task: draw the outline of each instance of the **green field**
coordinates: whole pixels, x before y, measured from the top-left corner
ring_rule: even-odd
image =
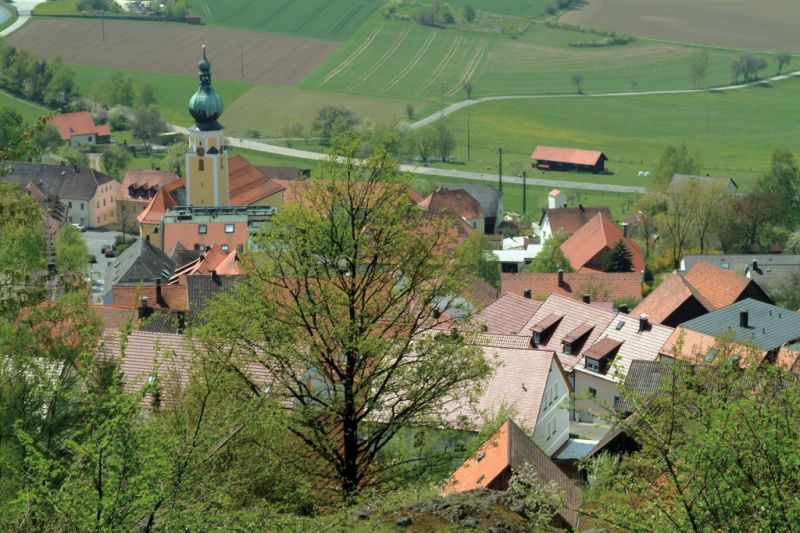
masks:
[[[49,111],[47,108],[34,104],[24,100],[18,99],[10,95],[0,91],[0,108],[10,108],[18,112],[26,122],[31,123],[35,122],[38,118]]]
[[[326,60],[299,85],[303,87],[363,95],[380,95],[450,102],[464,99],[463,82],[473,81],[473,96],[552,94],[576,92],[571,80],[574,73],[584,76],[582,90],[587,93],[630,91],[634,80],[637,91],[693,88],[687,67],[697,48],[649,41],[637,41],[628,45],[598,48],[571,48],[568,43],[601,38],[595,35],[534,24],[521,38],[513,39],[497,34],[425,27],[414,22],[381,19],[376,17]],[[731,80],[729,64],[734,52],[709,49],[709,64],[703,86],[727,85]]]
[[[380,0],[191,0],[192,12],[201,15],[206,23],[266,32],[286,33],[300,36],[342,41],[350,37],[382,4]]]
[[[77,7],[81,0],[49,0],[36,6],[35,11],[36,15],[57,14],[71,14],[80,12]]]
[[[733,177],[746,188],[751,179],[768,167],[772,152],[778,148],[789,148],[800,155],[800,139],[786,133],[796,131],[800,118],[797,102],[800,97],[800,78],[777,82],[771,86],[723,92],[715,91],[704,93],[623,97],[582,97],[500,101],[480,104],[446,117],[446,123],[456,136],[457,147],[454,157],[463,162],[466,158],[467,112],[470,116],[471,160],[454,168],[496,173],[498,146],[504,146],[507,174],[517,174],[530,166],[530,154],[537,144],[574,147],[604,151],[610,159],[606,166],[615,173],[611,176],[571,173],[536,173],[534,177],[540,177],[630,185],[648,185],[648,180],[637,177],[639,170],[654,170],[660,155],[666,145],[685,142],[690,149],[700,153],[705,173]]]
[[[407,103],[413,103],[418,110],[424,106],[424,102],[384,97],[358,96],[353,95],[295,88],[286,86],[262,86],[252,88],[227,107],[224,118],[232,134],[242,134],[250,130],[257,130],[264,136],[282,136],[280,128],[288,120],[299,120],[307,125],[312,123],[319,110],[326,105],[344,106],[352,110],[362,119],[368,118],[377,123],[389,123],[396,118],[405,118],[405,108]]]
[[[156,106],[160,111],[165,121],[181,125],[189,125],[192,121],[187,109],[189,99],[197,89],[198,81],[195,76],[180,76],[138,71],[124,71],[125,75],[132,77],[134,81],[134,89],[137,94],[141,86],[149,83],[153,88],[157,99]],[[79,65],[71,65],[76,73],[76,83],[83,94],[91,95],[95,91],[102,91],[116,70]],[[230,106],[234,101],[253,87],[250,83],[215,79],[213,83],[215,88],[223,98],[225,106]]]

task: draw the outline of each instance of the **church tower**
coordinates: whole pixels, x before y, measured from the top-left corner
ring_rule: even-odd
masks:
[[[203,57],[199,63],[199,74],[200,86],[189,102],[189,111],[196,122],[188,129],[189,146],[185,161],[187,206],[226,206],[230,204],[228,158],[224,150],[223,137],[223,127],[217,122],[223,111],[223,101],[211,86],[211,65],[206,56],[205,45],[203,45]]]

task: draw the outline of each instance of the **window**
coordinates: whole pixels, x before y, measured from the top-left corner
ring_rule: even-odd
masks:
[[[563,345],[563,351],[565,355],[571,355],[572,353],[572,344],[568,342],[564,342]]]
[[[100,204],[99,199],[96,203],[97,208],[101,207],[100,206]]]
[[[538,345],[539,344],[541,343],[541,334],[537,332],[533,334],[533,342]]]
[[[68,203],[68,207],[71,209],[73,206],[71,201],[69,202]]]
[[[613,401],[613,408],[616,410],[618,407],[620,401],[620,397],[617,395],[615,395]]]
[[[590,398],[594,399],[597,395],[597,391],[595,388],[589,387],[588,386],[588,391]]]
[[[159,232],[159,227],[154,227],[153,232],[154,234],[158,234]]]
[[[600,373],[600,366],[599,361],[593,359],[587,358],[586,357],[585,364],[586,368],[591,371]]]
[[[552,424],[551,435],[555,435],[557,427],[557,421],[554,419],[552,422]]]
[[[224,244],[222,245],[221,246],[221,250],[226,253],[229,252],[229,245],[225,244]]]
[[[104,197],[103,202],[103,206],[106,206],[106,200]]]
[[[80,209],[83,210],[84,210],[84,204],[82,201],[80,204]]]
[[[234,233],[234,228],[235,228],[234,224],[225,224],[224,228],[224,232],[227,233]]]
[[[204,171],[204,161],[201,157],[198,161],[198,170],[200,171]]]
[[[244,249],[244,246],[242,244],[238,244],[240,245],[237,245],[237,249],[238,253],[243,253]]]
[[[198,226],[198,233],[201,234],[207,234],[207,225],[205,224],[201,224],[199,225]]]

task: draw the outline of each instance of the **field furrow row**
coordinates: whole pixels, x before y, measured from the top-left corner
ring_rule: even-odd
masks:
[[[451,47],[442,59],[436,69],[426,82],[415,91],[415,96],[423,94],[434,82],[442,73],[456,54],[460,45],[464,39],[460,36],[457,36],[453,41]]]
[[[392,45],[375,64],[374,64],[345,90],[350,91],[360,84],[367,80],[391,58],[400,47],[405,40],[409,33],[409,30],[405,30],[401,33],[400,33]]]
[[[321,80],[320,85],[324,85],[352,64],[372,43],[381,31],[383,29],[383,25],[378,25],[370,34],[360,46],[338,66]]]
[[[405,68],[401,71],[384,86],[379,92],[384,93],[388,91],[394,87],[412,71],[423,58],[438,34],[432,32],[424,42],[422,46]]]
[[[456,94],[460,91],[466,82],[472,79],[484,56],[489,46],[488,42],[481,42],[472,57],[464,69],[457,83],[447,94],[448,98]]]

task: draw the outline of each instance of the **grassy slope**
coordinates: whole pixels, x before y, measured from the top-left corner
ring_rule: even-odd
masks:
[[[79,12],[77,6],[81,0],[49,0],[38,5],[35,9],[35,13],[39,15],[52,14],[71,14]]]
[[[181,76],[135,71],[124,71],[126,75],[134,78],[134,90],[138,93],[140,87],[147,83],[151,84],[157,99],[156,105],[166,121],[182,125],[190,125],[191,119],[187,110],[188,100],[197,89],[198,83],[197,78],[192,76]],[[116,70],[79,65],[71,65],[76,72],[76,81],[81,91],[85,94],[91,94],[94,87],[101,91]],[[222,97],[226,106],[230,106],[235,100],[250,89],[252,85],[245,82],[222,80],[215,79],[213,83],[216,90]]]
[[[9,18],[5,21],[0,24],[0,31],[10,26],[17,21],[18,17],[16,7],[11,3],[7,3],[2,0],[0,0],[0,6],[8,10],[11,14]]]
[[[636,80],[639,90],[685,89],[693,87],[688,72],[690,57],[696,52],[696,48],[641,40],[625,46],[597,48],[570,48],[569,42],[601,39],[596,35],[546,27],[536,23],[521,38],[513,39],[494,33],[431,28],[412,22],[385,19],[376,15],[350,40],[327,59],[299,85],[305,87],[367,95],[387,95],[402,98],[426,98],[435,102],[461,100],[465,93],[459,89],[465,79],[472,78],[476,96],[526,94],[568,93],[576,91],[570,80],[574,73],[584,77],[583,91],[588,92],[630,91],[632,80]],[[710,60],[706,77],[703,82],[706,86],[723,85],[730,82],[729,62],[735,53],[721,50],[709,50]]]
[[[320,109],[327,105],[340,105],[351,109],[361,118],[368,117],[379,123],[389,123],[394,118],[405,118],[405,103],[415,103],[417,109],[424,107],[424,103],[393,98],[360,96],[314,90],[298,89],[286,86],[257,86],[241,96],[226,109],[225,120],[232,134],[243,133],[252,129],[258,130],[263,136],[281,136],[280,128],[287,119],[296,119],[310,125]]]
[[[287,33],[292,35],[342,41],[350,37],[382,4],[382,0],[259,0],[255,3],[251,0],[191,0],[192,11],[202,16],[207,23],[267,32]]]
[[[10,108],[18,112],[26,122],[31,123],[35,122],[40,116],[49,112],[48,109],[26,101],[18,99],[12,96],[2,92],[0,92],[0,108]]]
[[[509,173],[518,172],[529,165],[529,155],[536,144],[544,144],[602,150],[612,159],[607,166],[616,173],[612,176],[595,176],[583,174],[535,173],[540,177],[623,184],[646,185],[648,181],[637,177],[638,170],[653,170],[665,145],[686,142],[690,149],[700,153],[707,173],[714,175],[728,175],[738,179],[745,188],[752,177],[768,166],[772,151],[778,148],[789,148],[800,154],[800,141],[785,134],[794,130],[800,117],[796,105],[800,87],[800,78],[776,83],[773,87],[709,93],[628,97],[588,98],[584,97],[491,102],[470,107],[472,159],[465,168],[496,173],[497,148],[502,145],[506,150],[505,166]],[[466,109],[447,118],[447,123],[457,138],[456,159],[466,159]]]

